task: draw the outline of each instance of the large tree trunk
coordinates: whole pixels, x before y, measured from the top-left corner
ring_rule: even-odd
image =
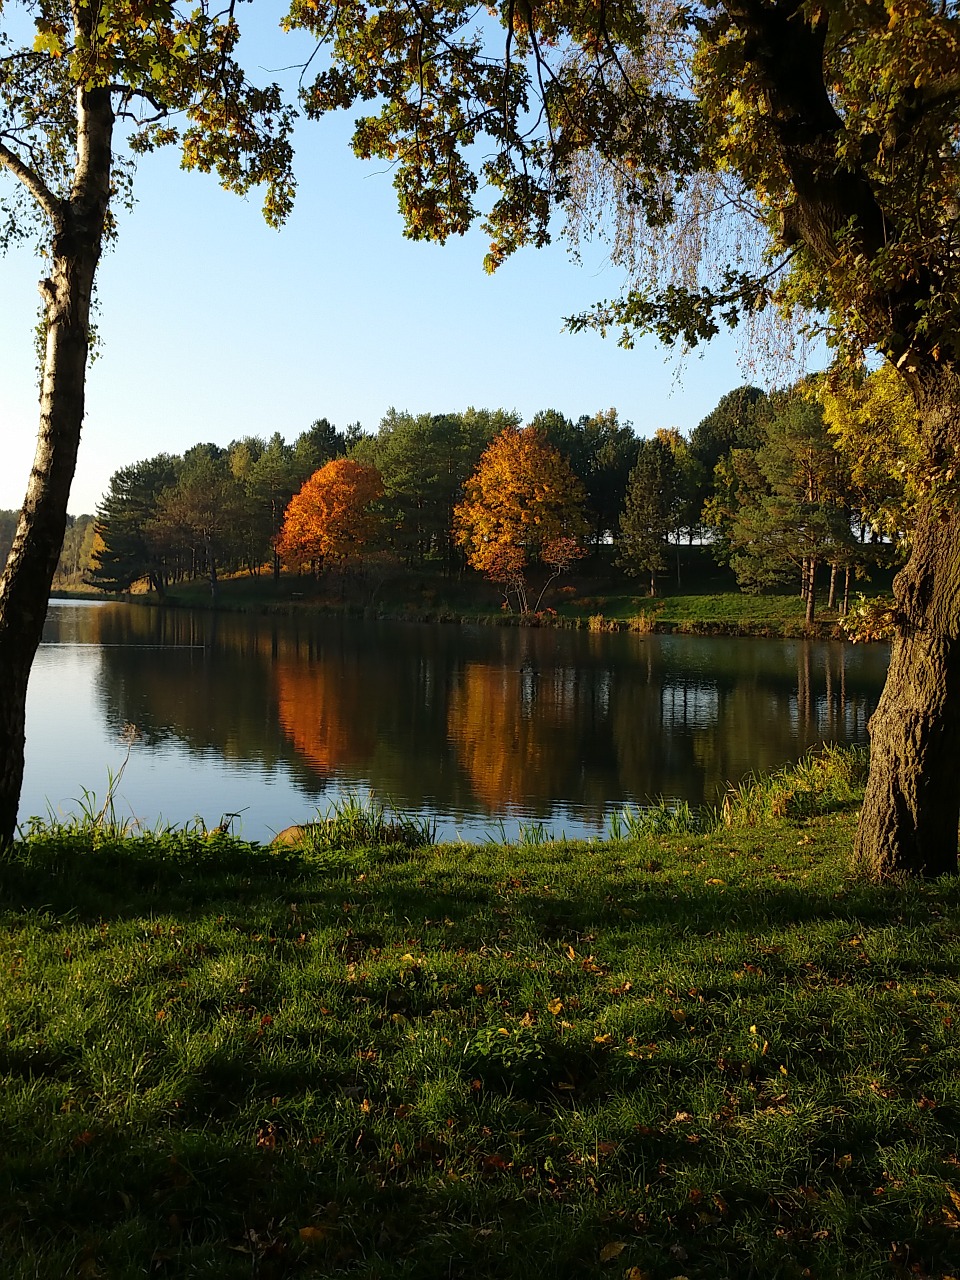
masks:
[[[14,541],[0,583],[0,849],[11,842],[15,833],[24,762],[26,693],[29,674],[41,636],[51,584],[63,542],[70,488],[75,468],[83,414],[91,297],[110,191],[112,112],[108,89],[79,91],[77,153],[73,187],[68,200],[58,200],[46,191],[43,205],[54,221],[49,277],[40,284],[45,301],[46,340],[37,449]]]
[[[918,520],[910,560],[894,582],[897,626],[887,681],[878,707],[870,722],[871,752],[870,773],[855,846],[855,864],[874,880],[900,875],[933,876],[956,873],[960,808],[960,513],[951,485],[932,489]],[[939,371],[932,393],[920,397],[925,431],[935,462],[947,455],[950,438],[960,431],[960,381],[947,371]]]

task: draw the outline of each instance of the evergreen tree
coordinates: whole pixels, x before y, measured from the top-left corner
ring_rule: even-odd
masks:
[[[620,534],[618,542],[618,563],[631,575],[649,574],[649,595],[656,595],[656,575],[667,567],[668,538],[677,527],[678,516],[683,500],[681,472],[674,454],[666,440],[658,436],[640,442],[636,464],[630,474],[627,487],[625,508],[620,520]]]
[[[166,454],[161,454],[117,471],[110,479],[108,489],[96,513],[97,545],[93,555],[93,565],[90,575],[90,583],[108,592],[126,592],[138,581],[147,579],[154,590],[162,597],[166,586],[166,572],[162,554],[151,532],[159,498],[164,491],[176,483],[181,460]]]

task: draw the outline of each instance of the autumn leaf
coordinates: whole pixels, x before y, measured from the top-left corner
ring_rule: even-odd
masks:
[[[563,1002],[558,998],[553,998],[547,1002],[547,1009],[552,1015],[557,1016],[563,1011]]]
[[[599,1258],[600,1262],[605,1263],[611,1261],[619,1256],[627,1247],[625,1243],[620,1241],[614,1241],[605,1245],[600,1251]]]
[[[315,1245],[324,1241],[327,1237],[330,1228],[324,1227],[305,1226],[300,1228],[298,1234],[301,1241],[308,1244]]]

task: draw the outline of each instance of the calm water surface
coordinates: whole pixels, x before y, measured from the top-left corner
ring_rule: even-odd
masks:
[[[348,793],[373,794],[401,810],[434,816],[444,839],[516,832],[520,822],[542,822],[557,834],[596,835],[612,810],[662,796],[714,804],[725,786],[751,771],[779,767],[820,742],[862,742],[886,672],[887,648],[814,642],[700,638],[328,620],[266,619],[125,605],[52,602],[31,680],[27,716],[27,754],[21,816],[76,813],[85,789],[103,802],[108,776],[126,762],[117,793],[117,811],[149,825],[202,818],[210,827],[235,812],[234,830],[259,841]]]

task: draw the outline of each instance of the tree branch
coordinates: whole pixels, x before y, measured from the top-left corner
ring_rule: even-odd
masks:
[[[7,168],[23,185],[56,225],[62,220],[64,204],[47,186],[37,173],[4,144],[0,141],[0,166]]]

